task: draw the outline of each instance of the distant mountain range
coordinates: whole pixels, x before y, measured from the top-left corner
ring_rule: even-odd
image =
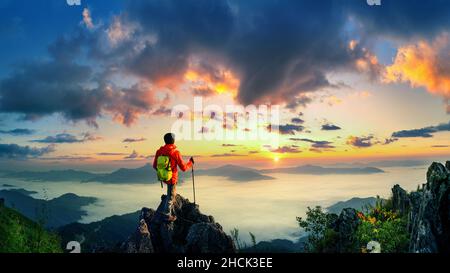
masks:
[[[142,167],[133,169],[122,168],[111,173],[107,174],[100,174],[88,179],[82,181],[85,182],[90,182],[113,183],[157,183],[156,172],[150,164],[147,164]]]
[[[352,208],[360,211],[364,211],[367,207],[368,206],[375,206],[377,199],[378,198],[373,197],[363,198],[359,198],[355,197],[346,201],[341,201],[334,204],[329,207],[326,208],[327,212],[336,214],[340,214],[343,209],[346,208]]]
[[[122,168],[110,173],[105,173],[101,174],[75,170],[65,170],[38,172],[33,172],[25,171],[4,173],[2,177],[21,179],[29,181],[43,181],[62,182],[69,181],[94,182],[119,184],[130,184],[134,183],[143,184],[147,184],[158,183],[156,176],[156,172],[150,164],[137,168]],[[375,167],[324,167],[311,165],[307,165],[295,167],[258,170],[256,169],[234,165],[225,165],[220,167],[209,169],[201,169],[195,170],[195,174],[199,176],[210,176],[223,177],[227,178],[231,181],[241,182],[263,180],[273,180],[274,178],[265,174],[276,173],[303,174],[317,175],[360,174],[368,174],[383,173],[383,170]],[[190,171],[184,173],[179,170],[179,181],[182,182],[190,179]]]
[[[49,200],[36,199],[30,196],[34,192],[21,189],[14,189],[10,190],[0,190],[0,198],[5,198],[5,206],[16,209],[18,211],[34,221],[44,222],[46,227],[51,228],[56,228],[70,223],[79,221],[87,213],[82,207],[95,203],[98,198],[90,197],[81,197],[72,193],[68,193],[56,198]]]
[[[381,168],[398,167],[419,167],[423,166],[425,167],[431,163],[429,161],[421,160],[384,160],[382,161],[376,161],[364,163],[360,162],[350,163],[340,163],[334,164],[334,166],[339,167],[377,167]]]
[[[90,182],[113,183],[156,183],[156,173],[149,163],[144,166],[134,169],[129,169],[123,168],[110,173],[101,174],[88,172],[69,169],[70,170],[55,170],[39,172],[31,172],[27,171],[17,172],[8,172],[3,174],[3,178],[15,178],[30,181],[37,181],[64,182],[69,181]]]
[[[71,170],[67,170],[40,172],[10,172],[3,175],[3,177],[10,178],[16,178],[31,181],[78,181],[82,182],[119,183],[123,184],[132,183],[141,183],[145,184],[158,183],[157,179],[156,172],[150,164],[147,164],[142,167],[132,169],[122,168],[110,173],[98,174],[81,171]],[[227,165],[218,168],[202,170],[195,170],[195,175],[216,176],[225,177],[233,181],[249,181],[275,179],[269,176],[262,175],[258,170],[254,169],[231,165]],[[179,170],[179,182],[182,182],[187,179],[190,179],[191,175],[190,171],[184,173]]]
[[[30,181],[48,181],[52,182],[69,181],[82,181],[91,179],[99,175],[92,173],[83,171],[71,170],[50,170],[52,171],[38,172],[23,171],[19,172],[10,172],[4,173],[3,177],[10,178],[15,178],[22,179]]]
[[[283,168],[269,169],[261,170],[261,173],[278,173],[299,174],[322,175],[338,175],[367,174],[383,173],[385,172],[381,169],[373,167],[354,168],[345,168],[329,167],[325,167],[310,165],[305,165],[303,166],[294,167],[288,168]]]
[[[258,170],[250,168],[237,166],[233,165],[226,165],[217,168],[204,170],[195,170],[195,174],[199,175],[212,176],[216,176],[225,177],[233,181],[242,182],[260,180],[271,180],[275,178],[269,176],[263,175]]]

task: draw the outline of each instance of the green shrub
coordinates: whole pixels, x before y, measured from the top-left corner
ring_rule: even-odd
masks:
[[[389,205],[384,205],[377,202],[377,205],[365,214],[359,211],[358,216],[361,220],[361,224],[357,228],[356,235],[361,248],[362,252],[366,251],[365,247],[369,241],[377,241],[381,246],[381,251],[385,253],[392,253],[407,252],[409,243],[409,235],[407,229],[407,222],[404,215],[403,217],[392,211]]]
[[[336,242],[337,238],[337,233],[329,227],[336,218],[336,214],[329,214],[324,212],[320,206],[317,206],[314,208],[307,207],[306,217],[306,221],[301,217],[297,217],[297,221],[300,227],[304,229],[304,231],[308,233],[308,241],[304,249],[308,252],[318,252],[316,253],[328,252],[332,249]]]

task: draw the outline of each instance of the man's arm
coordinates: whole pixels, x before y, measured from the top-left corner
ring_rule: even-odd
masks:
[[[176,150],[175,155],[176,162],[180,169],[184,172],[188,170],[188,169],[192,167],[192,161],[190,160],[186,163],[184,163],[184,162],[179,151],[177,151]]]

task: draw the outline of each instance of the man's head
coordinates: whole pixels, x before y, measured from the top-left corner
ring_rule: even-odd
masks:
[[[168,133],[164,135],[164,140],[165,144],[174,144],[175,142],[175,135],[172,133]]]

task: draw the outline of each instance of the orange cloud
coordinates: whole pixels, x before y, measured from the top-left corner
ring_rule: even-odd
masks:
[[[425,87],[431,93],[443,97],[448,104],[450,97],[450,53],[449,55],[450,44],[449,35],[446,34],[439,37],[431,43],[425,41],[421,41],[417,44],[407,45],[399,48],[393,64],[387,67],[384,76],[384,82],[390,83],[395,82],[408,82],[414,87]],[[447,105],[447,111],[450,112],[450,107]]]
[[[191,65],[184,75],[185,81],[186,81],[195,87],[196,90],[207,90],[216,92],[218,94],[226,93],[230,93],[236,95],[238,91],[240,83],[239,79],[236,77],[232,71],[221,67],[216,67],[209,69],[205,69],[202,67]],[[204,93],[210,93],[209,91]]]

